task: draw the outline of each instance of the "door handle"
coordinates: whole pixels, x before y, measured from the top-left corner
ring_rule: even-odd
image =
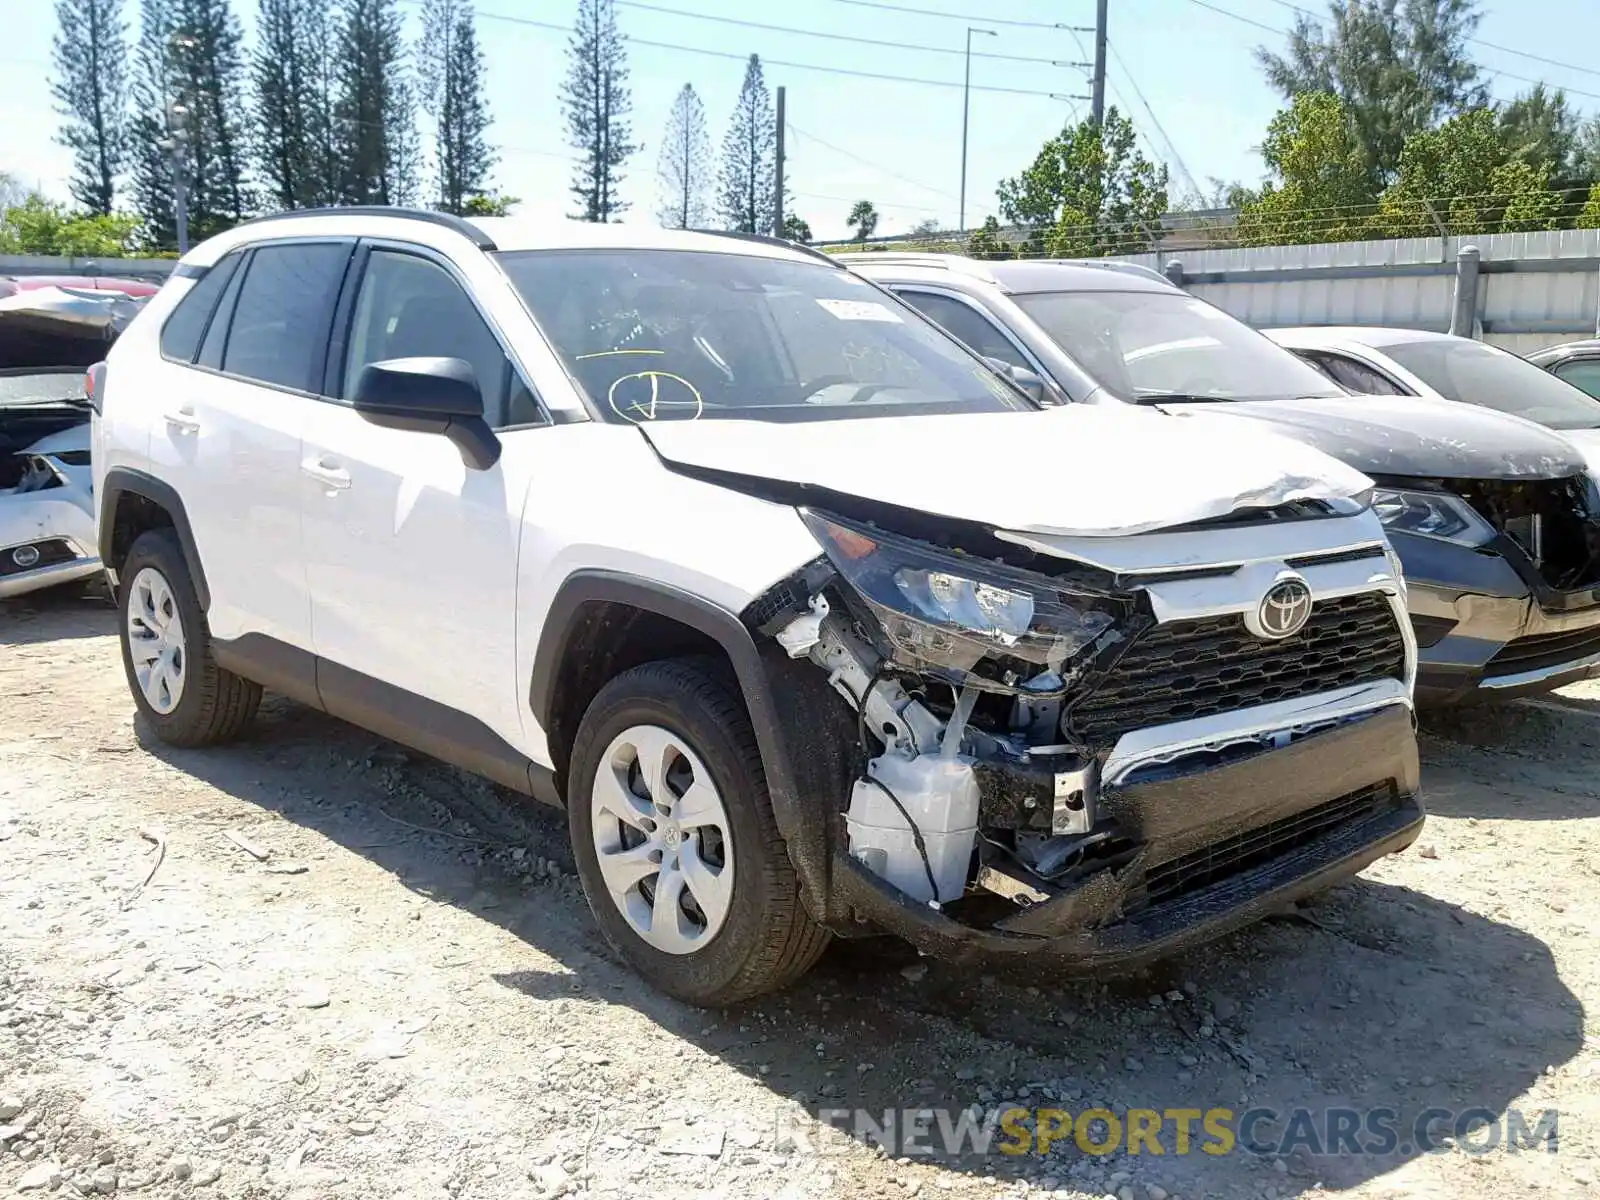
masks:
[[[183,405],[174,412],[170,412],[163,414],[165,422],[169,425],[184,433],[198,433],[201,427],[200,422],[195,418],[193,407],[189,405]]]
[[[330,456],[308,458],[302,462],[301,471],[330,489],[341,490],[349,488],[351,484],[351,477],[348,471],[339,466],[338,462]]]

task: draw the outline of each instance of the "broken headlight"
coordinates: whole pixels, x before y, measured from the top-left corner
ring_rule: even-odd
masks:
[[[859,526],[807,510],[802,515],[842,577],[860,595],[880,624],[898,662],[910,666],[967,674],[985,659],[1014,660],[1009,683],[1019,682],[1060,673],[1064,663],[1083,651],[1117,622],[1121,606],[1109,597],[1065,589],[1049,578],[901,536]]]
[[[1495,530],[1464,499],[1444,492],[1412,491],[1378,488],[1373,492],[1373,509],[1388,531],[1418,535],[1470,546],[1482,545],[1495,537]]]

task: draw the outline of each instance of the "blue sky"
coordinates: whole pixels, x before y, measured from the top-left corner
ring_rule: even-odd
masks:
[[[995,209],[995,183],[1027,166],[1043,141],[1088,107],[1067,97],[1088,92],[1086,73],[1069,64],[1087,58],[1092,38],[1053,25],[1092,26],[1095,0],[881,0],[916,12],[888,11],[845,0],[790,0],[785,5],[732,0],[618,0],[618,24],[629,37],[634,135],[646,148],[628,164],[622,194],[632,205],[624,220],[654,220],[657,152],[670,100],[685,81],[693,83],[704,99],[714,144],[718,146],[750,52],[766,59],[768,83],[786,85],[794,207],[819,236],[840,236],[852,201],[868,197],[883,213],[879,233],[900,232],[929,217],[947,228],[956,224],[961,142],[963,46],[969,24],[995,32],[974,37],[967,201],[969,225]],[[1263,81],[1250,52],[1260,42],[1279,46],[1294,14],[1289,0],[1110,0],[1109,100],[1130,114],[1182,191],[1185,170],[1204,188],[1211,177],[1256,181],[1261,173],[1257,145],[1280,101]],[[569,210],[569,156],[557,96],[575,0],[478,0],[479,28],[486,50],[493,139],[502,152],[495,182],[524,201],[521,211],[561,217]],[[1593,0],[1502,0],[1487,10],[1474,48],[1498,98],[1508,97],[1537,77],[1561,87],[1584,113],[1600,113],[1600,4]],[[52,140],[57,123],[48,93],[54,14],[50,0],[0,0],[6,39],[0,50],[0,167],[64,199],[70,156]],[[410,35],[416,32],[419,0],[401,0]],[[257,0],[234,0],[248,29]],[[729,21],[755,22],[829,37],[754,28]],[[950,86],[867,78],[863,75],[903,76]],[[1557,67],[1526,54],[1573,64]],[[1318,9],[1323,0],[1295,0]]]

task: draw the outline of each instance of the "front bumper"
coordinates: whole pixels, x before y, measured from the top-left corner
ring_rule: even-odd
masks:
[[[1469,701],[1504,699],[1539,692],[1600,675],[1600,590],[1547,598],[1545,605],[1504,557],[1434,540],[1400,535],[1392,539],[1405,567],[1409,610],[1418,643],[1417,704],[1437,707]]]
[[[52,587],[86,580],[102,574],[102,566],[99,557],[86,557],[0,576],[0,599],[5,599]]]
[[[1219,756],[1217,766],[1110,788],[1101,797],[1101,808],[1139,841],[1133,861],[1088,877],[1077,888],[982,927],[966,925],[935,909],[916,904],[851,858],[841,840],[832,855],[832,901],[870,925],[903,937],[928,955],[960,962],[1023,954],[1044,958],[1065,975],[1125,970],[1226,934],[1346,877],[1413,842],[1424,820],[1410,705],[1396,702],[1239,760]],[[1288,828],[1363,792],[1381,793],[1386,799],[1296,842],[1286,841],[1267,856],[1244,857],[1241,869],[1162,899],[1150,898],[1163,866],[1205,854],[1207,846],[1244,845],[1259,831]]]

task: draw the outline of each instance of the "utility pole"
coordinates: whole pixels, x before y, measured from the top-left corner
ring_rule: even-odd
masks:
[[[781,85],[776,88],[776,138],[774,194],[774,218],[773,237],[784,238],[785,131],[786,127],[785,102],[785,87]]]
[[[169,101],[166,109],[168,137],[159,144],[169,154],[173,180],[173,206],[177,247],[180,256],[187,253],[189,248],[187,177],[187,148],[189,137],[187,125],[190,109],[183,103],[181,93]],[[182,55],[195,46],[197,40],[180,29],[170,37],[170,48],[175,54]]]
[[[1092,87],[1092,121],[1097,128],[1102,125],[1104,114],[1107,42],[1108,0],[1097,0]]]
[[[971,39],[974,33],[990,36],[998,36],[995,31],[968,26],[966,34],[965,67],[961,148],[960,187],[958,222],[959,231],[965,232],[965,193],[966,187],[970,98]]]

